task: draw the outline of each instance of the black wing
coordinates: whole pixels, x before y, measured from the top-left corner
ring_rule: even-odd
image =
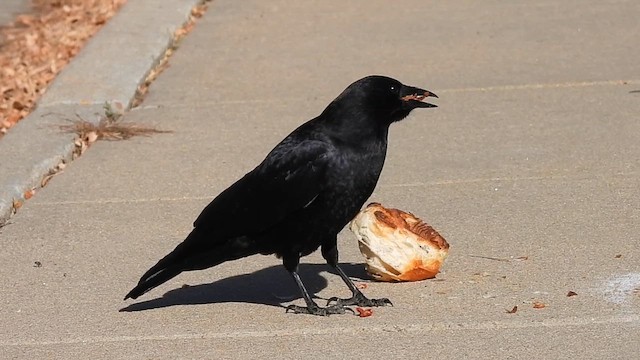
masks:
[[[263,231],[279,223],[295,212],[302,209],[316,198],[323,189],[325,170],[333,152],[332,146],[322,141],[311,140],[297,141],[293,138],[287,138],[268,154],[265,160],[257,167],[217,196],[202,212],[194,223],[195,230],[202,230],[213,235],[212,237],[220,240],[238,236],[255,234]]]

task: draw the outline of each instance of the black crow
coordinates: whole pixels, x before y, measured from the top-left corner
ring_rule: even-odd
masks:
[[[206,269],[230,260],[234,260],[256,254],[273,254],[282,258],[284,267],[292,275],[306,303],[306,307],[291,305],[287,307],[287,312],[321,315],[344,313],[347,305],[370,306],[381,306],[392,303],[387,299],[368,299],[358,289],[338,265],[337,234],[355,216],[372,193],[382,170],[386,155],[389,124],[404,119],[414,108],[429,108],[437,106],[424,101],[428,96],[437,97],[433,92],[414,87],[407,86],[392,78],[381,76],[369,76],[352,83],[317,117],[301,125],[277,145],[257,167],[221,193],[204,209],[194,223],[194,228],[184,241],[144,274],[137,285],[124,297],[133,299],[185,271]],[[331,298],[325,308],[318,306],[310,296],[298,274],[299,259],[316,251],[319,247],[328,264],[336,271],[354,295],[348,299]]]

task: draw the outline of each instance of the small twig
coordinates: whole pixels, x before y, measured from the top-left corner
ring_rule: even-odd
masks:
[[[506,262],[511,262],[511,260],[502,258],[490,257],[486,256],[472,255],[467,255],[470,257],[485,259],[497,261]]]

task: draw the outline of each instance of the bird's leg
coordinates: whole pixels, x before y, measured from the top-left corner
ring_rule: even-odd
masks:
[[[329,298],[326,305],[328,305],[333,302],[340,306],[347,306],[352,305],[369,307],[390,305],[393,306],[392,302],[388,298],[372,299],[368,298],[357,288],[353,282],[338,265],[338,258],[337,243],[336,246],[322,246],[322,252],[323,256],[327,262],[338,274],[352,292],[352,297],[347,299],[343,299],[335,297]]]
[[[392,302],[387,298],[371,299],[367,298],[354,284],[352,281],[343,271],[337,264],[334,265],[330,264],[337,272],[352,292],[352,297],[347,299],[341,299],[336,297],[328,298],[327,305],[335,301],[337,305],[344,306],[353,305],[369,307],[390,305],[393,306]]]
[[[296,263],[294,268],[289,271],[288,263],[285,259],[285,266],[292,276],[300,290],[307,306],[305,307],[294,305],[287,306],[286,311],[287,312],[291,311],[296,314],[307,314],[323,316],[328,316],[332,314],[344,314],[348,310],[352,312],[354,311],[338,304],[323,308],[317,305],[313,300],[301,280],[297,270],[297,263],[300,259],[296,259]]]

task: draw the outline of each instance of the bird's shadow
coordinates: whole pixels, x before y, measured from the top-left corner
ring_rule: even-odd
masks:
[[[120,312],[131,312],[162,308],[177,305],[191,305],[224,303],[231,302],[261,304],[279,307],[283,307],[282,303],[291,301],[301,298],[299,291],[292,278],[282,265],[278,265],[259,270],[252,273],[233,276],[210,283],[191,286],[187,285],[168,291],[161,297],[132,304],[121,309]],[[326,272],[335,274],[327,264],[301,264],[299,268],[299,274],[308,290],[313,295],[328,287],[327,279],[320,274]],[[344,263],[339,265],[347,275],[351,278],[367,281],[370,279],[365,270],[363,264]]]

